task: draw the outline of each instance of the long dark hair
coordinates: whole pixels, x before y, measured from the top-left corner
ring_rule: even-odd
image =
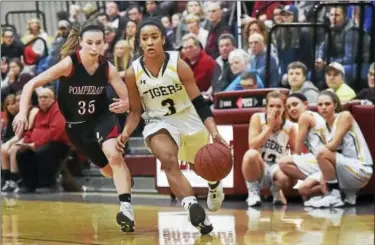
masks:
[[[325,90],[320,92],[318,98],[323,95],[329,96],[333,102],[335,106],[335,112],[338,113],[342,111],[343,109],[342,110],[342,105],[340,100],[338,96],[333,92],[328,90]]]
[[[80,38],[85,31],[85,29],[89,27],[94,27],[86,30],[96,30],[101,31],[104,33],[104,27],[102,23],[95,19],[94,20],[90,20],[85,22],[81,27],[75,26],[74,25],[70,31],[70,32],[67,40],[60,50],[60,54],[61,58],[62,59],[70,55],[76,51],[80,46]],[[104,39],[104,35],[103,36]]]

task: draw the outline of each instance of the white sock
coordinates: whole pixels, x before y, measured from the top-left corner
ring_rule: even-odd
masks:
[[[183,198],[181,202],[182,208],[183,206],[185,210],[188,211],[190,206],[191,205],[198,202],[197,201],[197,200],[195,196],[189,196],[184,198]]]
[[[246,185],[248,190],[250,191],[251,190],[255,190],[259,191],[260,185],[258,181],[250,182],[246,181]]]

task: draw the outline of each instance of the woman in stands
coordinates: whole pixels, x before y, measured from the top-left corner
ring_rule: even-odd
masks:
[[[350,205],[355,205],[356,201],[356,192],[367,184],[371,177],[373,172],[372,168],[373,164],[373,160],[369,149],[361,130],[353,117],[349,111],[341,111],[341,106],[339,98],[332,92],[328,91],[324,91],[320,93],[318,100],[318,110],[328,124],[331,129],[331,141],[327,143],[324,147],[320,149],[317,155],[317,159],[322,173],[321,186],[327,187],[328,191],[327,195],[323,196],[318,200],[313,201],[311,206],[318,208],[325,207],[339,207],[345,204]],[[346,195],[343,203],[340,190]]]
[[[27,128],[27,114],[31,95],[35,88],[41,87],[51,81],[59,79],[58,99],[59,107],[67,122],[66,127],[67,133],[74,146],[81,151],[95,164],[99,167],[104,175],[113,177],[114,182],[120,201],[120,211],[117,215],[117,221],[123,232],[134,232],[134,220],[133,209],[131,205],[131,177],[121,152],[116,149],[116,138],[120,132],[116,116],[108,111],[109,101],[107,97],[105,87],[110,84],[122,100],[127,100],[127,89],[115,67],[101,56],[105,41],[103,25],[98,20],[84,23],[81,29],[73,28],[70,33],[67,41],[61,50],[61,61],[46,71],[29,81],[23,88],[20,106],[20,111],[14,120],[13,125],[17,134],[21,134],[23,130]]]
[[[16,156],[18,151],[23,147],[18,144],[23,144],[23,137],[26,133],[21,138],[19,135],[15,135],[12,127],[12,123],[14,116],[18,113],[19,109],[19,104],[21,93],[20,93],[15,96],[13,94],[9,96],[14,98],[14,104],[8,106],[7,112],[11,113],[7,115],[7,127],[5,131],[8,136],[12,135],[13,137],[1,145],[2,167],[2,172],[4,175],[5,184],[1,191],[6,192],[13,192],[17,193],[19,190],[19,183],[20,178],[19,173]],[[28,114],[28,126],[27,130],[30,130],[33,126],[34,121],[39,109],[35,107],[30,106]]]
[[[274,91],[269,93],[266,98],[266,113],[257,113],[253,114],[250,120],[249,127],[249,149],[244,155],[242,165],[242,171],[248,190],[248,195],[247,202],[248,206],[256,206],[261,204],[260,193],[261,188],[270,188],[273,196],[273,203],[285,205],[287,202],[283,194],[282,189],[287,188],[289,184],[289,179],[279,168],[278,161],[281,157],[288,154],[289,148],[293,153],[295,147],[294,143],[296,134],[296,128],[293,123],[285,118],[285,96],[278,91]]]
[[[297,186],[300,194],[303,198],[305,200],[313,196],[321,194],[321,191],[319,185],[320,176],[319,166],[316,159],[316,155],[326,142],[328,138],[328,129],[325,121],[322,116],[315,112],[307,110],[307,98],[303,95],[299,93],[290,94],[287,100],[287,104],[288,112],[291,118],[298,122],[298,133],[296,139],[296,152],[291,156],[285,156],[281,158],[279,162],[281,170],[288,176],[298,180],[304,180],[301,185],[299,181]],[[310,200],[304,202],[305,207],[310,205]]]

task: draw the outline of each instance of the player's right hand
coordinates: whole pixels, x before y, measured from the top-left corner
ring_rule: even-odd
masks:
[[[270,113],[267,114],[267,125],[269,125],[269,127],[273,129],[275,126],[277,121],[276,110],[277,109],[272,108],[274,109],[271,109]]]
[[[28,127],[28,123],[27,116],[22,113],[18,113],[14,119],[12,123],[13,129],[16,135],[20,136],[21,137],[24,131],[25,129],[26,131]]]
[[[117,142],[116,149],[121,152],[124,153],[124,149],[125,145],[129,138],[129,136],[123,133],[121,134],[117,137]]]

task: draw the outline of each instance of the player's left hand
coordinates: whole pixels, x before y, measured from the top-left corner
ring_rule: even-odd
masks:
[[[121,114],[119,113],[124,113],[129,110],[129,105],[128,101],[116,98],[113,98],[114,102],[109,105],[109,109],[111,112]]]
[[[231,148],[230,146],[223,138],[219,133],[216,133],[212,135],[213,141],[216,143],[222,144],[229,148]]]
[[[117,140],[116,149],[122,153],[124,153],[124,149],[125,145],[129,138],[130,137],[126,135],[122,133],[122,134],[119,135],[116,140]]]

